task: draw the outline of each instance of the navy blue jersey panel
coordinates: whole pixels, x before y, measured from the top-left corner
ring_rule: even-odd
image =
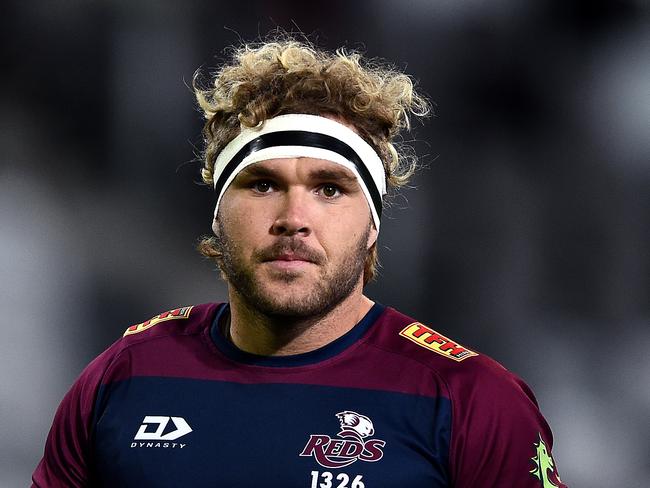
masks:
[[[98,474],[106,486],[275,487],[394,487],[431,488],[449,486],[447,473],[451,417],[449,400],[382,391],[297,384],[244,384],[202,380],[152,377],[135,377],[128,380],[103,387],[98,399],[95,435],[95,449]]]

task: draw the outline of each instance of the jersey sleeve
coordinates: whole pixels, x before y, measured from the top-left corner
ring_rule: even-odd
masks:
[[[523,381],[496,363],[491,364],[477,373],[472,382],[459,382],[459,388],[454,389],[450,459],[450,472],[453,486],[457,488],[483,487],[554,488],[567,488],[560,479],[551,453],[552,435],[549,426],[541,414],[532,391]]]
[[[44,454],[32,476],[32,488],[56,488],[60,487],[73,488],[90,486],[90,474],[91,442],[94,404],[100,384],[113,355],[110,349],[99,356],[87,366],[64,397],[57,410],[45,444]]]

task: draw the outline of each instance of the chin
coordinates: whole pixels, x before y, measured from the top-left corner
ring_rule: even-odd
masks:
[[[295,282],[290,284],[276,284],[272,286],[264,287],[259,289],[258,294],[260,298],[264,297],[264,301],[276,303],[281,306],[287,306],[300,307],[301,303],[313,301],[315,297],[318,297],[318,289],[305,282]]]
[[[363,262],[357,266],[343,265],[338,268],[338,272],[328,272],[327,268],[319,267],[314,265],[300,266],[296,269],[280,269],[276,266],[259,266],[251,273],[239,271],[230,273],[229,283],[245,301],[249,307],[267,316],[294,318],[314,318],[322,316],[332,310],[352,293],[361,279]]]
[[[301,318],[307,318],[320,316],[332,307],[324,306],[320,303],[314,304],[307,302],[299,297],[289,297],[291,298],[279,300],[275,299],[271,300],[259,300],[255,305],[257,309],[265,315],[272,317]]]
[[[279,284],[257,288],[252,296],[247,296],[247,301],[255,308],[266,315],[273,316],[281,316],[297,318],[303,318],[319,316],[328,311],[336,305],[336,300],[332,300],[332,296],[325,293],[318,287],[299,280],[289,284]]]

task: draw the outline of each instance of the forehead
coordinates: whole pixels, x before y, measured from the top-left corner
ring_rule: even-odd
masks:
[[[282,158],[266,160],[254,163],[244,168],[239,174],[243,176],[260,176],[289,177],[295,175],[302,177],[349,182],[356,182],[357,178],[351,170],[340,164],[328,160],[305,157],[297,158]]]

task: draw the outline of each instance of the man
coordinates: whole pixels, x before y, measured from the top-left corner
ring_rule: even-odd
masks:
[[[434,329],[363,296],[363,286],[374,277],[383,199],[389,186],[403,185],[413,171],[413,161],[399,156],[391,142],[412,116],[425,116],[429,108],[407,76],[341,51],[333,55],[292,40],[242,47],[216,75],[213,86],[196,94],[207,119],[203,179],[216,189],[214,236],[199,243],[200,252],[216,261],[229,288],[229,302],[176,308],[127,329],[124,336],[87,367],[60,405],[33,481],[36,487],[80,486],[367,487],[562,487],[551,454],[551,433],[526,385],[494,361],[451,340]]]

